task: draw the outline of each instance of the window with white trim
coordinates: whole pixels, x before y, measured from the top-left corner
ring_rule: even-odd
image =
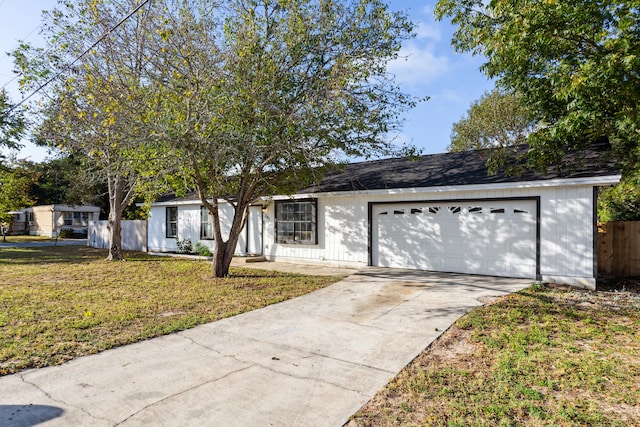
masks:
[[[313,200],[279,201],[275,203],[276,211],[275,217],[276,227],[276,243],[299,244],[317,244],[317,225],[316,221],[317,211],[317,200]]]
[[[73,224],[73,212],[68,211],[64,211],[63,214],[64,225],[67,226],[72,226]]]
[[[88,226],[89,217],[89,213],[87,212],[74,212],[73,226],[74,225]]]
[[[166,238],[177,238],[178,214],[178,207],[166,207]]]
[[[213,218],[210,212],[205,206],[201,206],[200,213],[201,218],[200,235],[200,239],[205,240],[214,240],[213,227]]]

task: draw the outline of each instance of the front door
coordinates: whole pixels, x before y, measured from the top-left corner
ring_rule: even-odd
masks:
[[[249,206],[249,213],[247,223],[247,253],[253,255],[263,255],[263,244],[262,237],[263,229],[262,206]]]

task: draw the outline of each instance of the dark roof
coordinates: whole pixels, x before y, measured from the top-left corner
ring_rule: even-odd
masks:
[[[451,186],[548,180],[556,178],[573,178],[607,176],[620,174],[614,161],[606,152],[608,144],[593,145],[590,150],[569,154],[565,158],[562,167],[554,166],[548,167],[546,172],[539,172],[532,169],[524,169],[515,175],[502,172],[492,175],[488,173],[487,160],[491,150],[482,150],[428,155],[413,157],[388,159],[347,164],[340,170],[327,173],[319,184],[305,188],[299,193],[333,192],[406,188]],[[514,149],[509,158],[515,159],[527,150],[527,146],[521,146]]]
[[[589,150],[568,154],[561,166],[549,166],[545,173],[530,169],[522,169],[517,173],[508,174],[501,172],[491,175],[488,171],[487,162],[492,150],[483,150],[437,154],[403,158],[396,158],[347,164],[341,169],[327,172],[319,184],[302,189],[298,193],[314,193],[409,188],[455,186],[481,184],[490,184],[548,180],[558,178],[580,178],[619,175],[620,171],[609,152],[609,143],[593,144]],[[156,202],[200,201],[196,191],[190,191],[186,195],[178,197],[174,194],[166,194],[157,199]],[[520,146],[511,151],[512,164],[519,163],[515,160],[527,150],[527,146]]]
[[[186,193],[186,195],[178,196],[174,193],[170,193],[164,194],[158,197],[155,201],[155,203],[166,202],[170,201],[172,202],[189,201],[200,200],[198,193],[192,190]]]

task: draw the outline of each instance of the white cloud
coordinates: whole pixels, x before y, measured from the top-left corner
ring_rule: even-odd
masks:
[[[430,23],[426,23],[421,20],[415,23],[416,25],[414,31],[416,34],[416,40],[430,40],[436,42],[440,41],[442,36],[441,30],[439,25],[432,22]]]
[[[406,134],[402,132],[395,133],[391,133],[386,136],[385,140],[392,145],[396,147],[404,147],[410,145],[412,142],[412,138]]]
[[[450,68],[450,61],[448,57],[436,55],[433,50],[433,46],[429,43],[420,43],[416,41],[412,41],[401,48],[398,59],[391,61],[388,65],[388,71],[396,76],[396,81],[402,85],[408,85],[412,86],[429,84],[448,72]]]

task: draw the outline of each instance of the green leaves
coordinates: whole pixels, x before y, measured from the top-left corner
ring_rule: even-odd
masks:
[[[159,68],[158,73],[167,77],[158,88],[161,105],[157,123],[164,127],[159,133],[170,136],[173,146],[191,154],[202,169],[200,176],[210,176],[206,194],[225,194],[238,187],[226,187],[238,169],[249,178],[249,186],[266,185],[261,191],[250,191],[252,198],[266,191],[276,192],[281,179],[266,181],[265,172],[282,172],[292,169],[310,171],[337,153],[358,154],[389,153],[392,147],[383,140],[386,132],[399,126],[398,116],[413,105],[416,100],[399,92],[385,74],[385,63],[396,55],[402,41],[410,36],[412,26],[403,15],[390,12],[384,3],[376,0],[336,2],[323,0],[287,1],[265,1],[228,2],[209,9],[210,15],[195,13],[197,1],[184,3],[178,14],[170,5],[171,19],[163,21],[156,33],[170,32],[173,36],[156,62],[160,65],[171,64],[171,75]]]
[[[9,223],[12,217],[7,213],[16,210],[33,205],[34,203],[30,196],[29,191],[32,181],[32,177],[25,173],[26,171],[22,168],[3,168],[0,171],[0,223],[4,222]]]
[[[457,50],[486,56],[487,60],[481,69],[490,77],[496,78],[500,86],[521,93],[524,101],[543,124],[529,142],[534,150],[545,150],[549,147],[562,150],[578,150],[598,137],[607,136],[615,144],[625,140],[635,146],[640,145],[640,135],[625,125],[631,122],[639,124],[640,86],[640,2],[615,0],[596,2],[589,0],[566,2],[550,0],[545,2],[496,0],[487,4],[478,0],[440,0],[435,13],[440,18],[449,17],[458,27],[452,41]],[[622,155],[620,159],[626,173],[635,168],[636,158]],[[549,138],[562,138],[551,144],[547,143]],[[549,156],[537,155],[538,160]]]
[[[486,93],[477,101],[472,104],[465,117],[453,125],[449,151],[462,151],[474,149],[505,147],[525,143],[529,133],[534,130],[534,121],[530,110],[524,103],[521,95],[494,89],[492,92]]]
[[[11,103],[6,90],[0,88],[0,147],[15,148],[20,148],[20,141],[25,131],[26,123],[22,114],[22,110],[18,109]]]

